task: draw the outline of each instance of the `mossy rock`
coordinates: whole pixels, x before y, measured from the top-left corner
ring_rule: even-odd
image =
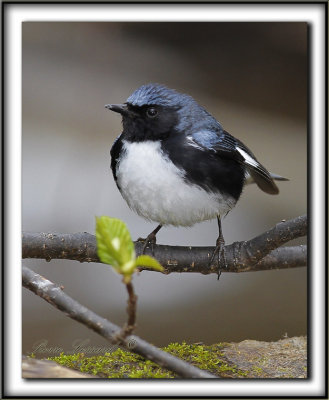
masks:
[[[208,346],[200,343],[189,344],[185,343],[172,343],[161,350],[163,350],[219,377],[224,378],[307,378],[307,343],[305,337],[295,337],[280,340],[276,342],[262,342],[254,340],[245,340],[239,343],[221,343]],[[63,366],[83,373],[95,378],[127,379],[144,378],[163,378],[168,379],[179,378],[176,374],[161,367],[151,361],[147,360],[140,356],[123,350],[119,348],[111,353],[107,353],[101,356],[95,356],[89,357],[83,353],[71,354],[62,354],[57,357],[47,358]],[[45,377],[40,371],[40,378]]]
[[[66,355],[62,353],[60,356],[48,358],[66,367],[103,378],[166,378],[168,379],[177,378],[176,374],[160,367],[152,361],[146,360],[141,356],[125,351],[120,348],[111,353],[107,353],[102,356],[96,356],[88,357],[82,353],[71,355]],[[161,349],[188,362],[198,367],[209,371],[215,374],[218,374],[225,371],[231,374],[236,372],[232,367],[227,365],[226,361],[221,361],[221,345],[206,346],[199,344],[188,344],[184,342],[182,343],[173,343]]]
[[[238,343],[222,343],[213,345],[178,343],[173,343],[161,349],[215,375],[224,378],[307,378],[307,354],[305,337],[296,337],[272,342],[264,342],[248,340]],[[118,349],[113,352],[100,356],[87,357],[84,353],[57,356],[49,358],[59,364],[72,369],[89,374],[95,377],[116,379],[129,378],[164,378],[169,379],[178,378],[177,375],[138,355]]]
[[[276,342],[267,342],[252,340],[246,340],[239,343],[233,343],[226,347],[223,351],[224,356],[232,363],[236,364],[240,370],[246,371],[249,378],[307,378],[307,341],[306,337],[295,337],[280,340]]]

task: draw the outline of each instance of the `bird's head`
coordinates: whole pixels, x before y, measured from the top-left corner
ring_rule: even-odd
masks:
[[[201,113],[207,113],[204,109],[198,105],[194,99],[187,95],[179,93],[162,85],[151,83],[140,87],[130,95],[124,104],[110,104],[105,107],[122,115],[124,132],[128,140],[140,141],[149,140],[162,140],[170,135],[184,133],[199,117]]]

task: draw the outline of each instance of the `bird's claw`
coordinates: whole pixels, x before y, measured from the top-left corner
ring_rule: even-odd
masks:
[[[226,254],[225,247],[224,245],[222,249],[218,254],[218,272],[217,279],[218,281],[221,275],[221,269],[227,269],[228,267],[226,259]],[[223,266],[222,268],[220,267]]]
[[[218,238],[216,242],[216,246],[210,260],[210,266],[211,266],[214,260],[216,255],[218,255],[217,262],[218,274],[217,279],[218,281],[221,274],[221,269],[223,269],[227,268],[226,254],[225,247],[225,241],[220,238]]]
[[[154,246],[156,243],[156,236],[152,231],[152,233],[148,235],[145,239],[143,238],[138,238],[137,241],[140,242],[144,242],[142,249],[141,254],[145,254],[146,248],[147,248],[149,244],[151,248],[151,252],[154,257]]]

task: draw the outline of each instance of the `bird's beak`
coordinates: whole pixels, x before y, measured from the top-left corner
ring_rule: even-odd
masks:
[[[128,108],[126,104],[109,104],[104,106],[106,107],[105,108],[110,110],[121,114],[122,115],[127,115],[128,113]]]

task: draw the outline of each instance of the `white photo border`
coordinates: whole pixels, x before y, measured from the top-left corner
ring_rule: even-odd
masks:
[[[4,128],[5,182],[5,268],[3,284],[5,300],[4,371],[5,375],[3,395],[10,397],[26,396],[31,397],[39,396],[117,397],[155,396],[194,397],[286,397],[320,397],[325,395],[326,387],[326,267],[325,261],[326,171],[326,51],[327,3],[203,3],[166,3],[133,4],[89,3],[31,3],[3,3],[4,31],[4,112],[5,124]],[[169,381],[155,380],[150,381],[72,380],[25,380],[21,378],[21,232],[21,148],[22,28],[22,21],[88,21],[92,22],[137,21],[201,21],[205,22],[246,21],[252,22],[303,21],[309,24],[310,65],[309,122],[309,210],[312,216],[310,227],[312,238],[308,241],[311,248],[310,255],[309,290],[310,364],[311,375],[309,379],[291,380],[178,380]]]

